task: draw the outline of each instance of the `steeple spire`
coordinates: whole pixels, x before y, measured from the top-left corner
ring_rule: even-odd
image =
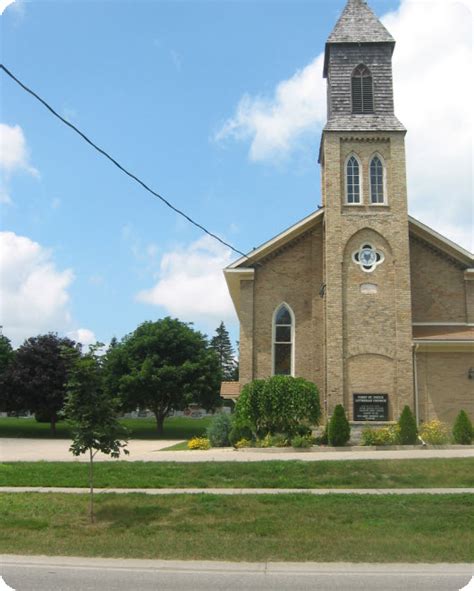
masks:
[[[395,43],[393,38],[364,0],[348,0],[347,4],[328,39],[326,43],[372,43],[376,42],[389,43]]]

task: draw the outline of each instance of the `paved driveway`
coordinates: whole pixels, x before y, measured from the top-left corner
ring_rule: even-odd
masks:
[[[307,461],[385,459],[443,458],[474,457],[474,447],[447,450],[443,449],[395,450],[385,451],[327,451],[323,452],[293,451],[284,452],[271,450],[253,451],[237,451],[231,448],[212,449],[207,451],[159,451],[176,443],[178,441],[162,440],[131,440],[128,447],[130,455],[120,458],[129,461],[201,462],[206,461],[235,461],[242,462],[270,460],[298,460]],[[68,440],[0,438],[0,460],[5,461],[89,461],[86,455],[76,458],[68,451],[70,443]],[[96,459],[100,461],[115,461],[101,454],[97,454]]]

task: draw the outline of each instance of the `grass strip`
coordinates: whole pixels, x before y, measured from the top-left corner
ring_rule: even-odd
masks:
[[[123,461],[95,462],[95,486],[103,488],[206,488],[210,487],[229,488],[417,488],[444,487],[474,487],[474,458],[435,459],[331,461],[308,462],[304,461],[224,462],[179,463],[175,462],[131,462]],[[76,462],[13,462],[0,464],[0,486],[49,486],[82,487],[88,484],[88,463]]]
[[[183,417],[171,417],[164,420],[164,435],[158,436],[156,430],[156,423],[154,419],[123,419],[119,421],[131,431],[130,439],[172,439],[181,440],[203,435],[211,421],[213,417],[207,417],[200,419],[194,419]],[[19,418],[7,417],[0,419],[0,437],[23,438],[66,439],[71,439],[71,431],[69,425],[65,422],[57,423],[55,436],[51,433],[49,423],[39,423],[33,418]]]
[[[302,495],[258,496],[177,495],[159,498],[136,494],[96,496],[96,523],[89,525],[87,517],[87,495],[35,494],[0,495],[0,553],[200,560],[267,561],[436,562],[472,562],[474,558],[474,500],[468,495],[438,497],[413,495],[402,497],[387,496],[368,498],[359,495],[318,497]]]

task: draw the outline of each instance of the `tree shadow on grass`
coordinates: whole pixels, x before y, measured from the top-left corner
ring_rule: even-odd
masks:
[[[119,501],[105,506],[97,507],[95,514],[97,523],[108,523],[110,527],[127,528],[143,525],[149,525],[154,522],[158,522],[168,515],[173,511],[169,508],[163,507],[157,504],[148,506],[131,506],[128,504],[121,504]]]

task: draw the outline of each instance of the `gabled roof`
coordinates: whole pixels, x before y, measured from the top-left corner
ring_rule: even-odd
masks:
[[[367,4],[364,0],[349,0],[327,41],[328,44],[335,43],[395,43],[394,39]]]
[[[421,222],[409,215],[409,227],[410,233],[423,239],[430,244],[460,262],[468,268],[470,267],[474,267],[474,258],[473,254]]]
[[[324,207],[312,213],[295,224],[291,226],[279,234],[248,253],[245,257],[240,258],[228,266],[224,271],[246,268],[252,268],[255,263],[262,258],[268,255],[302,234],[306,231],[318,220],[323,218]]]
[[[324,208],[320,208],[276,236],[237,260],[224,269],[225,278],[236,310],[239,311],[240,293],[240,280],[253,280],[256,266],[260,260],[286,245],[322,221],[324,217]],[[474,259],[473,254],[409,215],[409,233],[421,238],[459,262],[467,269],[474,269]]]

